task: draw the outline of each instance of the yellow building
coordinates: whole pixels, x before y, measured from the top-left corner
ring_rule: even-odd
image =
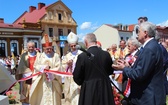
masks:
[[[58,1],[54,3],[47,6],[43,3],[38,3],[38,7],[32,6],[29,7],[29,11],[25,11],[19,18],[14,21],[12,25],[17,26],[19,26],[19,29],[24,30],[28,30],[31,32],[27,33],[21,33],[23,32],[18,33],[20,36],[20,41],[16,42],[18,43],[16,48],[14,49],[18,51],[17,53],[18,55],[21,51],[22,46],[25,50],[26,49],[26,45],[29,40],[33,40],[38,48],[42,49],[41,42],[41,38],[44,34],[48,34],[53,40],[53,43],[57,44],[60,49],[61,53],[60,51],[61,54],[65,53],[64,54],[68,51],[67,41],[66,43],[66,37],[71,31],[75,33],[76,33],[77,25],[76,21],[73,19],[72,15],[72,11],[60,0],[58,0]],[[7,30],[9,30],[10,29],[6,27],[2,29],[1,28],[1,23],[0,25],[0,33],[5,32]],[[8,46],[10,42],[10,41],[6,42],[7,49],[11,49]],[[0,37],[4,37],[3,38],[6,36],[1,36],[1,34],[0,35]],[[14,34],[13,31],[10,33]],[[16,36],[15,39],[17,40]],[[61,44],[62,46],[59,45]],[[10,54],[5,54],[8,55]],[[38,30],[38,34],[37,32]]]

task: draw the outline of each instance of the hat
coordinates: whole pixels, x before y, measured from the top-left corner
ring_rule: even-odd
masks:
[[[45,34],[42,39],[41,41],[42,45],[42,47],[47,47],[52,46],[52,39],[47,35],[49,34]]]
[[[76,43],[78,42],[78,36],[72,32],[70,32],[67,37],[67,40],[69,44]]]

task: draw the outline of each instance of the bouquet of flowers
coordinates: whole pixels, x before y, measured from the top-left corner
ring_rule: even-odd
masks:
[[[16,104],[16,96],[17,92],[14,92],[10,90],[11,91],[6,92],[7,97],[8,95],[9,100],[9,104]]]

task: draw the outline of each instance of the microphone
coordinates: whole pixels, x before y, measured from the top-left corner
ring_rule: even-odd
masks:
[[[84,52],[85,52],[88,57],[93,57],[95,56],[91,53],[87,51],[79,45],[76,45],[76,49],[80,50]]]

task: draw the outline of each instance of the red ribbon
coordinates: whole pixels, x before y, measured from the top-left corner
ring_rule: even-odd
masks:
[[[72,73],[67,72],[63,72],[51,70],[44,69],[44,72],[37,72],[36,74],[32,74],[32,75],[21,79],[17,81],[10,86],[11,87],[7,89],[4,94],[6,94],[6,92],[7,92],[18,82],[25,81],[34,77],[35,76],[42,75],[40,74],[46,73],[50,73],[60,76],[72,76]]]

